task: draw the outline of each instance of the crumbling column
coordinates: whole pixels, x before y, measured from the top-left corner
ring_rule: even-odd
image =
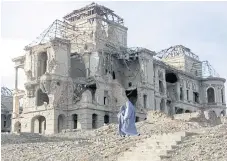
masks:
[[[16,118],[18,116],[19,112],[19,99],[17,95],[17,91],[15,91],[13,98],[13,118]]]
[[[18,67],[15,67],[15,90],[19,89],[18,88]]]
[[[19,112],[19,104],[18,89],[18,67],[15,67],[15,90],[13,96],[13,118],[16,118],[18,116]]]

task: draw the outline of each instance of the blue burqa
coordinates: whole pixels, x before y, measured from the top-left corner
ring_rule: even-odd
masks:
[[[130,101],[127,101],[126,104],[126,108],[123,106],[122,105],[121,110],[118,115],[119,116],[121,117],[118,117],[119,123],[119,131],[120,135],[138,135],[138,134],[135,124],[135,109],[133,105]]]
[[[118,129],[120,137],[121,136],[125,136],[125,134],[126,133],[122,132],[121,128],[122,130],[123,122],[124,122],[123,119],[124,121],[125,109],[126,109],[125,106],[121,106],[120,111],[118,114],[118,121],[119,125]]]

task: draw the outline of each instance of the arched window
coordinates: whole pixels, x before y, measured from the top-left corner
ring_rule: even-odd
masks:
[[[62,114],[58,116],[58,132],[60,132],[64,129],[64,125],[65,121],[64,123],[65,119],[65,116]]]
[[[221,100],[223,104],[224,102],[224,89],[222,87],[221,92]]]
[[[107,124],[109,123],[109,117],[110,116],[106,115],[104,117],[104,123]]]
[[[73,129],[77,129],[78,120],[78,116],[79,115],[75,114],[71,116],[73,117],[73,122],[74,126]]]
[[[208,103],[214,103],[215,101],[215,96],[214,89],[211,87],[207,89],[207,95]]]
[[[96,129],[97,127],[97,114],[93,114],[92,117],[92,129]]]

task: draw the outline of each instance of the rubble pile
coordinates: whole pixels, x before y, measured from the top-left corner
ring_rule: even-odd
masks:
[[[172,153],[170,158],[163,160],[166,161],[217,161],[226,161],[227,155],[227,124],[223,124],[210,128],[206,128],[202,130],[200,134],[191,136],[186,138],[181,144],[179,144],[178,148]]]
[[[2,160],[11,160],[9,161],[18,160],[54,160],[58,161],[63,160],[69,160],[88,161],[97,160],[101,161],[104,160],[115,161],[119,155],[123,152],[136,145],[136,143],[140,142],[154,134],[166,133],[186,130],[189,131],[193,129],[202,130],[207,128],[205,128],[196,122],[191,122],[176,120],[164,114],[157,112],[153,111],[148,113],[147,120],[140,122],[136,123],[138,131],[141,135],[132,137],[120,137],[118,134],[118,125],[114,124],[107,125],[95,130],[85,131],[87,130],[74,130],[76,131],[65,130],[61,133],[53,135],[45,135],[22,133],[20,135],[10,134],[2,134]],[[224,134],[222,125],[226,127],[226,124],[221,124],[212,128],[216,128],[217,136]],[[189,146],[186,142],[183,149],[185,153],[189,150],[193,150],[193,148]],[[199,138],[197,138],[196,146],[200,147],[203,142],[199,142]],[[173,154],[173,158],[179,157],[179,151],[177,154]],[[210,136],[212,135],[216,136],[210,133],[206,134]],[[205,139],[205,135],[201,137]],[[218,133],[219,129],[222,130]],[[194,144],[190,144],[191,146]]]
[[[218,116],[212,111],[207,111],[199,110],[199,111],[191,113],[187,113],[175,115],[174,118],[177,120],[185,121],[187,122],[196,123],[203,127],[207,127],[212,126],[220,125],[222,122],[220,117],[216,117]]]

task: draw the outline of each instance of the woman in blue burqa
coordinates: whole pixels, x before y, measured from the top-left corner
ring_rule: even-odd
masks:
[[[119,130],[120,137],[121,136],[126,136],[124,135],[131,136],[139,135],[139,133],[137,131],[135,124],[135,109],[132,103],[127,99],[127,100],[125,104],[126,105],[121,106],[120,111],[118,114]]]

